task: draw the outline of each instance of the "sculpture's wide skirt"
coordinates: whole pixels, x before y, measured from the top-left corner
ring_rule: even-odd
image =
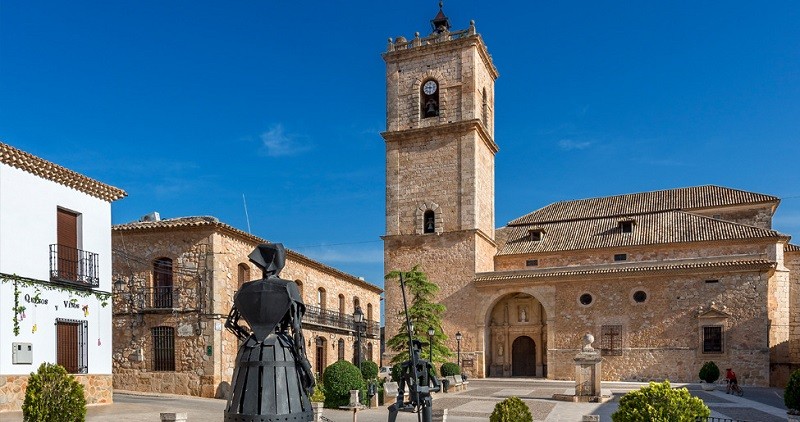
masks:
[[[292,347],[292,340],[286,333],[276,334],[272,333],[261,344],[251,336],[239,349],[231,387],[231,395],[225,411],[225,422],[249,422],[310,421],[314,418],[309,398],[302,386]]]

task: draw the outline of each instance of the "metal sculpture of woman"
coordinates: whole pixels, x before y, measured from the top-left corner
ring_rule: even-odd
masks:
[[[243,342],[239,349],[231,385],[231,396],[225,410],[225,422],[235,422],[309,421],[314,418],[309,398],[315,383],[306,354],[301,325],[301,319],[306,310],[297,285],[291,281],[280,279],[278,275],[284,266],[286,253],[282,244],[260,244],[249,256],[250,260],[263,270],[263,278],[245,283],[234,296],[234,303],[226,322],[226,328],[232,332]],[[239,324],[240,317],[246,321],[249,328]]]

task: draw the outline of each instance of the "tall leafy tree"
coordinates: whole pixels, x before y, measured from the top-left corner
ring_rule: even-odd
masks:
[[[438,285],[430,281],[425,273],[416,265],[410,271],[402,272],[406,288],[406,296],[409,308],[409,317],[413,326],[413,338],[420,341],[423,345],[419,356],[432,362],[445,362],[447,357],[453,357],[453,352],[444,344],[448,338],[442,330],[442,315],[446,309],[444,305],[434,302],[436,293],[440,290]],[[389,349],[399,353],[392,358],[391,363],[396,364],[409,359],[407,326],[404,322],[397,333],[386,342]],[[399,284],[401,271],[392,271],[385,276],[386,281],[393,281]],[[431,326],[434,330],[433,343],[433,356],[431,356],[431,344],[428,334],[428,330]],[[401,318],[405,323],[405,312],[401,308],[398,313]]]

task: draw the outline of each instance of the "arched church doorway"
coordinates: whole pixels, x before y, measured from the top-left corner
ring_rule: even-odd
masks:
[[[547,318],[543,305],[533,296],[526,293],[518,292],[503,296],[492,306],[486,318],[487,324],[486,342],[487,372],[487,377],[535,376],[540,377],[546,376],[547,360]]]
[[[536,365],[535,344],[534,340],[526,336],[520,336],[512,343],[512,376],[536,376]]]

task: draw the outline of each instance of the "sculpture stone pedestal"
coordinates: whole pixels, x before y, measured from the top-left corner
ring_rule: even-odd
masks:
[[[590,334],[586,334],[582,338],[583,346],[580,352],[576,354],[574,360],[576,368],[575,377],[575,387],[574,394],[556,394],[552,397],[557,400],[577,402],[602,402],[610,400],[611,396],[603,397],[601,391],[601,382],[602,372],[601,368],[602,360],[601,354],[591,346],[595,338]]]
[[[595,398],[601,395],[601,369],[602,359],[599,352],[595,351],[587,352],[582,351],[576,355],[574,359],[576,367],[575,380],[576,380],[575,391],[575,396],[579,398],[577,401],[591,401],[590,398]]]

